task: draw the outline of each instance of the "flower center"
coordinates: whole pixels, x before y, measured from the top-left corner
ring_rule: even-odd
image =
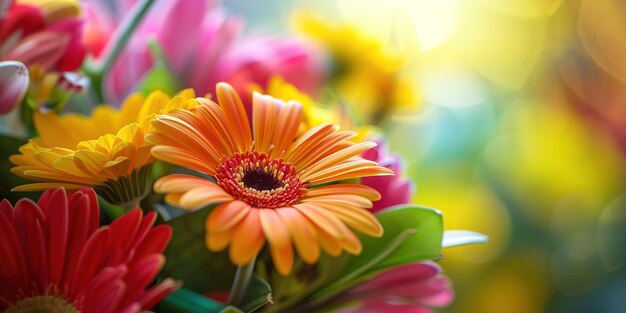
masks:
[[[258,190],[258,191],[273,190],[280,188],[282,186],[281,181],[272,174],[257,168],[255,168],[244,173],[242,180],[244,186]]]
[[[236,199],[243,201],[257,208],[275,208],[295,204],[306,192],[306,182],[301,182],[293,165],[280,159],[272,159],[266,154],[253,151],[252,152],[236,153],[220,164],[216,175],[217,183]]]
[[[41,296],[29,297],[19,301],[14,305],[6,309],[3,313],[78,313],[79,311],[71,304],[64,299],[60,297],[49,295]]]

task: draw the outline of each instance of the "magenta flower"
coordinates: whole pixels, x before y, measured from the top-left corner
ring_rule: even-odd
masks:
[[[394,313],[432,313],[431,308],[437,308],[444,307],[451,303],[454,297],[449,280],[440,274],[442,269],[435,263],[430,261],[399,266],[380,273],[373,278],[362,283],[344,293],[337,298],[338,301],[358,301],[361,305],[340,310],[338,313],[377,313],[381,312]]]
[[[5,114],[7,113],[20,104],[28,89],[29,85],[29,77],[27,69],[23,63],[15,61],[5,61],[0,63],[0,91],[0,114]]]
[[[385,145],[382,140],[379,139],[374,141],[379,145],[364,152],[361,156],[365,159],[375,161],[381,166],[391,169],[395,175],[391,176],[365,177],[361,179],[361,183],[377,190],[381,195],[381,199],[373,202],[373,208],[370,210],[375,213],[383,209],[396,205],[409,203],[414,190],[414,186],[409,180],[402,176],[400,159],[394,155],[389,155]]]
[[[71,71],[77,69],[82,63],[86,50],[82,42],[82,28],[83,22],[73,12],[78,12],[78,8],[72,11],[72,6],[68,4],[66,12],[71,13],[61,13],[46,15],[43,9],[33,5],[17,4],[10,2],[6,12],[0,12],[0,60],[13,60],[22,62],[29,67],[37,64],[45,70],[64,71]]]
[[[313,51],[301,41],[287,38],[248,38],[239,41],[244,22],[236,18],[225,15],[219,8],[209,4],[204,0],[175,0],[156,2],[123,51],[105,79],[104,90],[111,101],[118,103],[138,87],[156,63],[148,45],[151,40],[155,40],[161,47],[168,66],[182,86],[194,88],[199,95],[213,92],[213,88],[217,82],[223,81],[232,82],[236,87],[248,89],[255,85],[264,86],[270,77],[276,75],[282,76],[298,87],[306,91],[316,89],[321,80]],[[135,1],[117,0],[115,6],[117,10],[107,10],[100,2],[92,1],[85,3],[85,13],[88,21],[86,40],[92,54],[97,57],[113,43],[109,42],[116,25],[124,23],[124,14]]]

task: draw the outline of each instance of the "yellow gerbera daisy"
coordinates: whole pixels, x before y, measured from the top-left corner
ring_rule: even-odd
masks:
[[[327,183],[373,175],[392,175],[391,171],[378,165],[374,162],[361,159],[358,154],[376,145],[372,142],[356,143],[349,140],[355,133],[347,131],[339,131],[337,126],[322,123],[296,138],[301,119],[301,105],[294,101],[285,102],[266,95],[254,93],[253,100],[252,130],[240,98],[228,84],[221,83],[216,86],[219,105],[207,99],[197,98],[202,104],[190,110],[177,110],[167,115],[160,115],[152,122],[156,132],[148,134],[147,139],[155,145],[151,152],[156,158],[205,173],[215,178],[215,182],[203,178],[180,174],[169,175],[158,180],[154,186],[156,192],[167,193],[166,202],[188,209],[198,208],[214,202],[222,202],[210,214],[206,222],[206,245],[212,251],[219,251],[230,245],[229,253],[232,263],[244,265],[252,261],[267,241],[277,271],[285,276],[291,271],[294,254],[292,243],[303,261],[310,264],[317,262],[321,248],[334,257],[344,250],[353,254],[361,253],[361,243],[348,226],[370,236],[382,236],[383,229],[374,216],[367,210],[380,195],[373,189],[359,184]]]
[[[150,153],[151,145],[144,141],[145,134],[152,130],[150,120],[158,114],[177,108],[190,108],[198,103],[192,90],[185,90],[172,99],[163,92],[156,91],[146,97],[140,94],[131,95],[118,111],[108,106],[100,106],[95,109],[91,117],[75,114],[66,114],[62,116],[52,113],[47,114],[35,112],[34,121],[39,137],[31,140],[19,148],[20,154],[12,155],[9,160],[16,166],[10,170],[15,174],[38,182],[15,187],[13,191],[35,191],[61,187],[76,189],[84,187],[92,187],[109,202],[122,205],[136,201],[144,196],[148,190],[149,166],[154,160]]]

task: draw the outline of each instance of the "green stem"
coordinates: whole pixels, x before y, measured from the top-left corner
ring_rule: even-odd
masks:
[[[131,201],[120,205],[124,210],[126,212],[136,208],[141,208],[140,201],[142,200],[139,198],[137,198]]]
[[[95,91],[99,101],[104,101],[102,89],[102,85],[110,69],[130,38],[153,4],[155,0],[140,0],[133,8],[129,15],[125,20],[123,24],[119,26],[119,31],[115,33],[113,38],[109,42],[103,53],[102,62],[92,62],[91,64],[87,64],[85,71],[91,78]]]
[[[228,303],[236,307],[241,307],[242,303],[246,290],[251,280],[256,260],[256,255],[248,264],[244,265],[238,266],[230,293],[230,295]]]

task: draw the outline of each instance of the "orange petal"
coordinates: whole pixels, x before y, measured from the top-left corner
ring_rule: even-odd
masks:
[[[362,246],[360,241],[356,235],[346,227],[345,227],[341,241],[341,245],[347,252],[351,254],[356,255],[360,254],[362,250]]]
[[[287,227],[276,211],[273,209],[258,209],[260,218],[261,225],[266,238],[270,245],[281,248],[286,246],[290,244],[290,240],[289,231]]]
[[[322,142],[332,134],[338,130],[338,126],[327,123],[323,124],[319,125],[312,128],[293,142],[285,154],[285,159],[290,160],[296,167],[300,168],[302,167],[300,161],[301,157],[308,154],[312,151],[311,147]]]
[[[319,236],[319,241],[323,250],[327,252],[330,255],[335,257],[340,255],[342,250],[340,239],[337,238],[330,235],[326,232],[320,228],[318,232]]]
[[[275,132],[275,136],[273,142],[274,146],[273,155],[277,157],[283,154],[288,148],[293,141],[295,137],[302,120],[302,107],[299,102],[289,101],[280,108],[280,112],[278,118],[278,125],[280,125],[280,132]]]
[[[229,201],[233,199],[232,196],[219,187],[214,187],[209,185],[205,185],[207,186],[197,187],[189,190],[182,195],[180,199],[179,203],[182,208],[189,209],[193,209],[203,207],[209,204],[219,202]]]
[[[182,149],[169,146],[154,146],[151,150],[152,155],[156,158],[169,163],[189,168],[211,175],[215,175],[216,171],[216,166],[211,166],[210,163],[205,160],[200,159],[194,154]]]
[[[213,232],[223,232],[229,230],[239,222],[246,216],[248,215],[251,209],[250,205],[242,201],[236,200],[221,204],[212,210],[206,222],[206,230]]]
[[[315,225],[319,228],[324,230],[328,234],[332,236],[337,238],[341,237],[341,233],[340,226],[337,225],[342,223],[335,217],[329,214],[323,212],[316,204],[310,203],[299,203],[292,206],[306,217]]]
[[[290,242],[286,246],[282,247],[277,247],[270,244],[270,250],[272,257],[273,262],[276,269],[279,274],[286,276],[290,273],[293,265],[293,261],[294,255],[293,248]]]
[[[227,83],[219,82],[216,87],[218,101],[221,106],[224,113],[225,123],[228,128],[231,132],[240,152],[245,151],[251,147],[252,143],[252,138],[248,118],[242,102],[236,91]]]
[[[339,164],[347,160],[352,157],[356,156],[367,150],[376,146],[376,144],[372,142],[363,142],[346,148],[331,154],[325,157],[321,161],[317,162],[312,166],[308,168],[303,169],[300,175],[303,180],[308,180],[309,174],[316,173],[323,169],[327,168],[334,165]]]
[[[216,252],[220,251],[227,247],[229,243],[232,236],[232,231],[228,230],[221,232],[210,232],[207,226],[207,231],[205,237],[205,243],[209,251]]]
[[[229,251],[229,255],[232,262],[237,265],[244,265],[249,263],[259,252],[265,242],[265,238],[260,224],[258,209],[252,208],[249,213],[237,226],[234,230]]]
[[[372,213],[364,209],[341,205],[334,203],[319,203],[317,204],[329,211],[343,221],[348,226],[369,236],[378,237],[382,236],[383,232],[383,227]]]
[[[323,140],[321,140],[316,144],[308,146],[308,151],[302,151],[297,160],[292,161],[300,168],[308,168],[328,155],[350,146],[354,145],[354,143],[347,141],[349,138],[354,137],[355,133],[350,131],[344,131],[342,132],[335,132]],[[317,153],[309,153],[309,151],[315,151]]]
[[[331,166],[317,172],[312,172],[306,179],[302,177],[300,178],[308,181],[313,185],[317,185],[335,181],[354,178],[358,178],[366,176],[394,175],[393,171],[387,168],[378,166],[375,162],[364,160],[355,160]]]
[[[288,229],[283,221],[274,209],[258,209],[262,228],[267,239],[274,264],[279,274],[284,275],[288,275],[291,270],[293,261],[293,250]]]
[[[294,208],[286,207],[276,209],[276,211],[288,228],[291,234],[295,244],[295,248],[303,261],[308,264],[314,264],[319,260],[320,252],[320,246],[315,234],[314,229],[306,217],[305,217]]]
[[[348,206],[362,208],[372,208],[372,202],[368,199],[364,197],[358,195],[344,194],[338,194],[336,195],[331,195],[312,197],[307,197],[300,200],[303,202],[315,202],[319,201],[321,202],[342,204]]]
[[[255,147],[256,150],[266,152],[270,151],[272,144],[273,135],[276,130],[277,123],[276,118],[278,114],[278,108],[279,104],[274,102],[272,97],[254,92],[253,95],[253,135]]]
[[[306,198],[320,196],[332,195],[351,194],[358,195],[366,198],[372,201],[380,200],[381,196],[380,193],[373,188],[365,185],[357,184],[338,184],[334,185],[328,185],[315,188],[307,190]]]
[[[182,174],[172,174],[163,177],[157,180],[154,184],[154,190],[159,193],[163,193],[184,192],[188,190],[196,187],[209,186],[215,186],[215,188],[222,188],[214,183],[204,178],[199,177],[190,175]]]

